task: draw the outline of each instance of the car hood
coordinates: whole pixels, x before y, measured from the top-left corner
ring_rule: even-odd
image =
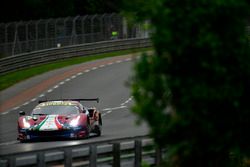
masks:
[[[70,122],[75,119],[81,115],[66,115],[68,116],[62,115],[43,115],[41,116],[24,116],[19,118],[19,126],[22,128],[28,128],[33,130],[46,131],[50,131],[64,129],[68,127]]]

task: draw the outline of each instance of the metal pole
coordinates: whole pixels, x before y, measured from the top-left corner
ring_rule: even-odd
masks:
[[[133,166],[137,167],[140,167],[141,166],[142,156],[142,141],[140,140],[136,140],[135,143],[135,163],[134,161],[135,165]]]
[[[26,40],[25,44],[26,42],[25,47],[26,45],[26,51],[25,52],[27,52],[27,51],[30,52],[29,37],[28,33],[29,35],[29,30],[28,29],[30,24],[30,20],[26,25],[25,23],[26,37],[25,42]]]
[[[73,20],[72,32],[71,39],[71,45],[76,44],[76,41],[75,43],[76,40],[75,41],[76,38],[77,37],[76,34],[76,20],[81,16],[77,15],[79,16],[76,16]]]
[[[49,44],[48,37],[49,39],[48,34],[48,28],[50,19],[48,20],[46,20],[45,23],[46,27],[45,25],[45,41],[44,39],[45,43],[45,47],[43,49],[48,47],[48,42]]]
[[[114,143],[113,146],[113,167],[120,167],[120,143]]]
[[[64,36],[65,38],[66,31],[65,24],[66,26],[65,22],[67,19],[63,21],[63,34],[60,33],[58,29],[58,24],[57,26],[58,22],[62,19],[59,18],[55,20],[54,24],[55,28],[54,39],[55,43],[54,41],[55,44],[51,47],[57,46],[58,47],[62,45],[65,45],[64,41],[63,43],[63,38]],[[61,37],[62,35],[63,37]]]
[[[125,17],[123,17],[123,34],[122,38],[125,39],[129,38],[128,37],[128,36],[127,33],[128,35],[127,25],[127,21]]]
[[[66,25],[67,21],[71,18],[69,17],[68,17],[64,19],[64,24],[63,29],[64,27],[64,32],[63,37],[60,37],[58,38],[62,40],[64,44],[62,44],[66,46],[71,44],[71,38],[72,37],[68,38],[67,31],[67,26],[66,28],[67,23]],[[71,31],[72,33],[72,30]]]
[[[72,150],[68,148],[64,150],[64,166],[67,167],[72,167]]]
[[[95,35],[94,30],[95,26],[94,28],[94,20],[96,17],[96,15],[94,15],[93,17],[92,15],[91,22],[91,42],[97,42],[93,39],[95,39],[94,36]]]
[[[44,152],[38,152],[37,155],[37,166],[40,167],[44,167],[46,165],[45,160]]]
[[[155,161],[156,166],[160,166],[162,158],[162,152],[161,147],[160,149],[157,145],[156,150],[156,152],[155,156],[156,154]]]
[[[96,145],[90,145],[90,167],[96,167],[97,165],[97,149]]]
[[[38,50],[38,28],[39,30],[38,26],[41,21],[42,20],[37,20],[39,21],[35,22],[35,50]]]
[[[12,51],[12,55],[16,54],[15,53],[15,50],[17,38],[18,32],[18,27],[20,23],[19,21],[19,23],[15,23],[15,34],[13,44]]]
[[[15,156],[12,156],[8,157],[8,165],[6,166],[11,167],[16,167],[16,157]]]
[[[101,20],[100,23],[101,35],[100,39],[101,41],[105,40],[105,26],[106,28],[104,19],[106,14],[103,14],[100,19]]]
[[[4,51],[5,53],[3,54],[9,56],[10,54],[7,43],[9,43],[8,38],[8,29],[7,28],[9,24],[6,24],[5,27],[5,42],[6,44],[4,46]]]
[[[81,18],[81,22],[82,26],[81,24],[82,30],[82,42],[80,43],[85,43],[85,30],[84,26],[85,24],[85,20],[87,16],[83,16],[82,20]]]

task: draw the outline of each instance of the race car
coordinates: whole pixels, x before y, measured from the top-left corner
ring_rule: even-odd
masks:
[[[94,99],[66,99],[43,101],[39,101],[39,103],[33,110],[29,116],[25,116],[25,112],[21,111],[19,113],[20,117],[18,119],[18,139],[21,142],[32,140],[48,138],[64,138],[73,139],[88,138],[91,132],[100,137],[102,130],[102,120],[101,113],[94,107],[89,108],[82,105],[80,101],[95,101],[99,102],[98,98]]]

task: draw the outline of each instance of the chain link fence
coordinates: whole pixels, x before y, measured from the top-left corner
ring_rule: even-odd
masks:
[[[126,20],[121,16],[117,14],[113,13],[114,14],[92,15],[81,16],[62,18],[41,20],[22,22],[11,22],[6,24],[0,23],[0,58],[23,53],[52,48],[87,43],[91,43],[101,41],[120,39],[137,38],[148,37],[148,32],[144,25],[138,25],[128,26]]]
[[[0,58],[6,57],[23,53],[46,49],[80,44],[89,43],[119,39],[140,38],[149,38],[149,33],[148,29],[149,23],[139,24],[131,26],[127,22],[125,18],[117,14],[113,13],[114,14],[91,15],[71,17],[52,19],[46,19],[30,21],[25,21],[6,23],[0,23]],[[246,27],[248,37],[250,38],[250,26]]]

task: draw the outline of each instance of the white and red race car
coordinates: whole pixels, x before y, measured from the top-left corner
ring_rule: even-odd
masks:
[[[102,131],[102,120],[101,113],[94,107],[89,108],[84,106],[79,102],[84,101],[100,101],[96,98],[94,99],[67,99],[43,101],[39,101],[39,103],[33,110],[29,116],[25,116],[25,112],[21,111],[19,112],[20,116],[18,120],[18,139],[22,142],[32,140],[48,138],[67,138],[71,139],[88,138],[90,133],[94,133],[98,136],[100,136]]]

